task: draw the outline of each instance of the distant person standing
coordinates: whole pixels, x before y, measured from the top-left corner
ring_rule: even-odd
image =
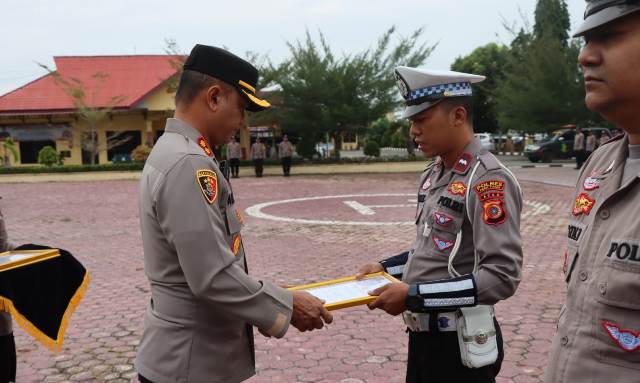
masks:
[[[610,134],[606,132],[603,132],[600,137],[599,141],[598,146],[601,146],[609,141],[611,138]]]
[[[576,169],[580,169],[585,159],[585,137],[581,129],[577,127],[574,142],[574,150],[576,161]]]
[[[585,159],[590,157],[591,154],[595,151],[597,144],[597,139],[594,132],[589,132],[587,133],[586,144],[586,155]]]
[[[233,136],[227,146],[227,158],[229,161],[232,173],[232,178],[239,178],[239,166],[241,155],[241,145],[236,140]]]
[[[291,143],[288,139],[288,136],[285,134],[282,139],[282,141],[279,145],[278,152],[279,152],[279,156],[282,162],[283,171],[284,177],[288,177],[290,174],[291,165],[292,161],[293,147]]]
[[[266,150],[265,146],[261,142],[260,138],[256,138],[255,142],[251,148],[251,159],[253,160],[255,172],[256,177],[262,177],[263,171],[263,166],[264,160],[266,156]]]

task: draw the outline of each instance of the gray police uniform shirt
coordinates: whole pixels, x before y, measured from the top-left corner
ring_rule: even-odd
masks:
[[[9,242],[4,220],[4,218],[0,210],[0,252],[11,251],[15,246],[10,242]],[[12,320],[11,316],[8,312],[0,311],[0,336],[8,335],[12,333]]]
[[[637,147],[629,149],[627,135],[613,139],[596,150],[585,165],[578,179],[568,229],[568,250],[564,257],[563,270],[568,287],[565,303],[561,310],[546,373],[546,383],[597,383],[627,383],[640,381],[640,219],[640,168],[637,161],[640,157]]]
[[[471,274],[474,266],[474,250],[479,258],[478,270],[474,274],[477,296],[476,304],[492,305],[513,295],[520,281],[523,258],[520,230],[520,218],[523,205],[522,195],[516,181],[492,154],[483,149],[479,141],[475,139],[465,148],[465,152],[452,170],[444,169],[442,161],[438,160],[423,173],[419,188],[417,213],[416,217],[417,235],[403,272],[403,281],[410,284],[449,279],[448,258],[455,244],[457,232],[462,230],[462,241],[453,265],[459,274]],[[470,187],[469,200],[471,221],[467,216],[465,202],[465,191]],[[479,160],[480,165],[471,181],[471,170]]]
[[[258,281],[248,275],[241,237],[242,218],[234,202],[230,185],[223,176],[205,141],[195,129],[178,119],[168,119],[165,132],[153,149],[143,169],[139,190],[140,218],[144,252],[145,270],[151,285],[151,301],[146,311],[144,331],[137,356],[136,367],[141,375],[157,383],[188,382],[192,383],[239,382],[255,374],[255,357],[252,325],[274,337],[283,337],[288,328],[292,312],[292,293],[265,281]]]
[[[293,153],[293,148],[291,143],[289,142],[284,142],[284,141],[279,144],[279,153],[278,153],[280,158],[289,157],[291,157]]]
[[[236,142],[232,142],[234,143],[229,143],[227,146],[227,158],[230,159],[240,159],[241,155],[241,147],[240,143]]]
[[[261,144],[255,143],[251,146],[251,159],[265,159],[266,157],[266,148],[264,144],[260,143]]]

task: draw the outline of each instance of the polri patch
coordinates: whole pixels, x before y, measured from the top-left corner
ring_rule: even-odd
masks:
[[[628,352],[634,352],[640,348],[640,331],[635,331],[631,330],[623,329],[618,325],[607,321],[602,321],[602,325],[610,337],[624,350]]]
[[[433,241],[436,246],[440,251],[444,251],[449,249],[450,248],[454,245],[453,241],[446,240],[439,237],[433,234],[432,239]]]
[[[206,169],[202,169],[197,171],[196,176],[197,183],[201,190],[206,200],[210,205],[216,201],[218,194],[218,189],[217,176],[216,172],[211,170]]]
[[[204,137],[200,137],[198,140],[198,144],[203,150],[207,156],[211,157],[213,156],[213,152],[210,148],[205,138]]]
[[[572,213],[575,217],[582,214],[588,215],[594,206],[596,201],[592,198],[586,193],[582,193],[576,198]]]
[[[484,202],[483,207],[483,220],[485,224],[492,225],[499,225],[506,221],[507,215],[506,211],[504,207],[504,200],[500,199],[495,200],[489,200]]]
[[[636,264],[640,265],[640,241],[626,240],[619,240],[615,239],[611,241],[609,250],[607,254],[607,258],[620,261],[631,262],[636,262]]]
[[[438,205],[443,206],[455,211],[459,212],[463,212],[464,208],[464,203],[454,200],[450,197],[440,196],[437,202]]]
[[[448,192],[453,195],[455,195],[464,196],[466,192],[467,188],[465,184],[462,182],[454,182],[450,184],[448,188]]]

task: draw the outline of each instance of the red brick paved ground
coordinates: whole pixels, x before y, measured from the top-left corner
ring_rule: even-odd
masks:
[[[18,243],[33,242],[66,248],[74,253],[91,272],[92,282],[85,298],[72,319],[62,354],[52,354],[33,341],[20,329],[16,329],[19,361],[18,383],[67,381],[128,382],[135,374],[133,363],[141,329],[143,311],[149,297],[148,285],[143,271],[141,245],[137,214],[137,181],[107,181],[100,182],[21,184],[3,185],[1,189],[3,210],[12,240]],[[250,382],[344,382],[404,382],[406,339],[401,319],[360,307],[336,312],[334,324],[318,332],[301,334],[292,328],[283,340],[265,339],[257,335],[257,375]],[[497,309],[506,341],[506,355],[499,382],[540,382],[564,291],[560,270],[565,243],[566,214],[571,196],[570,188],[524,182],[526,200],[548,204],[549,213],[524,218],[522,229],[525,241],[524,279],[515,297],[498,305]],[[252,273],[279,283],[304,283],[353,274],[359,264],[402,251],[409,246],[416,230],[410,225],[379,226],[313,225],[272,221],[254,218],[245,213],[247,224],[243,235]],[[331,195],[388,193],[411,194],[415,192],[416,175],[374,175],[273,178],[234,180],[236,195],[243,209],[259,203],[294,198]],[[302,219],[357,221],[409,221],[414,211],[412,207],[378,208],[375,216],[365,217],[343,203],[342,198],[271,206],[264,209],[265,213]],[[365,205],[401,205],[409,203],[410,195],[381,198],[349,197]],[[568,170],[563,177],[572,177]]]

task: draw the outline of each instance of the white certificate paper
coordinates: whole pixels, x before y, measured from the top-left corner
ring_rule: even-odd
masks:
[[[360,280],[349,281],[323,286],[309,288],[304,290],[318,298],[325,301],[327,305],[333,304],[346,301],[370,297],[369,292],[387,284],[392,283],[389,279],[379,275]]]

